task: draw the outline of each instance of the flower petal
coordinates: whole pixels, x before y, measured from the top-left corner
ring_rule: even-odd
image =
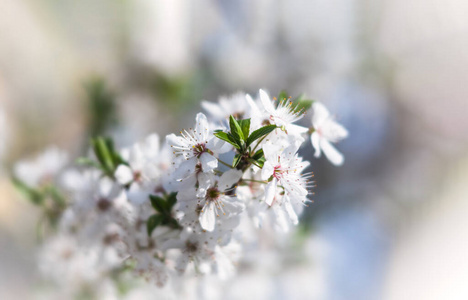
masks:
[[[223,118],[225,114],[222,110],[220,106],[218,104],[206,101],[202,101],[201,104],[202,108],[214,117],[219,118]]]
[[[131,148],[128,161],[133,170],[137,170],[141,171],[143,167],[144,163],[144,155],[141,146],[138,144],[136,144]]]
[[[181,137],[174,134],[170,134],[166,136],[166,141],[168,145],[170,145],[182,147],[187,147],[187,142]]]
[[[312,123],[315,129],[319,128],[328,117],[329,119],[329,112],[325,106],[322,103],[318,102],[314,102],[313,107],[312,105],[314,113],[312,117]]]
[[[340,124],[332,120],[329,120],[329,121],[325,123],[321,130],[323,137],[332,142],[336,142],[347,137],[348,133],[347,129]]]
[[[245,209],[245,205],[242,201],[235,197],[232,197],[224,196],[224,200],[222,201],[223,205],[223,209],[226,214],[226,215],[230,216],[231,215],[235,215],[240,213]],[[223,221],[223,225],[224,227],[224,223]]]
[[[325,139],[321,139],[320,144],[321,147],[325,155],[330,161],[333,165],[339,166],[343,164],[344,160],[344,156],[329,142]]]
[[[288,197],[286,196],[283,203],[285,209],[288,215],[291,222],[292,223],[295,225],[299,224],[298,223],[298,217],[292,206],[290,201]]]
[[[194,157],[191,158],[183,161],[175,170],[172,175],[175,180],[182,180],[189,176],[191,174],[195,172],[196,165],[198,160]]]
[[[286,128],[289,134],[298,135],[305,133],[309,130],[308,128],[294,124],[288,124],[287,123]]]
[[[252,98],[249,94],[246,94],[246,98],[247,102],[249,105],[251,109],[251,115],[254,116],[261,115],[260,109],[258,107]]]
[[[141,188],[138,184],[134,183],[133,183],[127,191],[127,196],[129,200],[133,203],[137,205],[140,205],[149,200],[149,191],[145,189],[141,189]]]
[[[133,172],[128,166],[124,165],[119,165],[114,174],[117,181],[119,183],[123,185],[125,185],[133,181],[134,175],[133,177]]]
[[[158,134],[154,133],[152,134],[150,134],[145,140],[145,154],[150,155],[148,156],[153,156],[159,152],[160,144],[160,139]]]
[[[273,202],[276,192],[277,184],[277,180],[276,178],[272,178],[274,179],[269,183],[266,185],[265,190],[265,203],[271,206]]]
[[[273,164],[277,163],[280,151],[279,147],[278,146],[271,143],[265,143],[262,148],[264,153],[265,159]]]
[[[199,173],[197,177],[199,188],[200,189],[202,189],[207,190],[210,186],[213,181],[214,181],[214,177],[213,174],[209,173]]]
[[[273,114],[275,113],[275,109],[271,100],[267,93],[264,90],[260,89],[259,91],[260,99],[265,109],[268,113]]]
[[[319,132],[313,132],[311,136],[311,140],[312,146],[313,146],[315,150],[315,154],[313,155],[317,158],[320,157],[321,153],[320,142],[320,135],[317,133]]]
[[[218,167],[218,160],[213,156],[210,154],[206,152],[205,152],[203,153],[202,153],[199,159],[202,165],[202,168],[203,172],[208,172]]]
[[[207,148],[215,153],[220,154],[225,153],[231,150],[232,149],[232,145],[216,137],[214,137],[210,139],[206,145]]]
[[[201,142],[206,142],[208,138],[209,130],[209,125],[206,116],[202,113],[198,113],[196,117],[196,121],[195,128],[194,130],[196,139]]]
[[[242,176],[243,172],[239,170],[229,170],[222,175],[218,181],[218,187],[221,192],[222,192],[229,188],[233,185],[237,183]]]
[[[271,162],[267,160],[264,164],[261,175],[263,180],[267,180],[273,175],[274,171],[274,167],[271,163]]]
[[[201,227],[205,230],[210,232],[214,230],[215,226],[215,220],[216,222],[215,215],[215,203],[210,201],[209,203],[205,204],[201,212],[200,213],[199,220]]]

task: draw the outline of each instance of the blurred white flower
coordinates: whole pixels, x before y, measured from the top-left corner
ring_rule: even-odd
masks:
[[[275,124],[287,133],[295,136],[299,136],[303,133],[307,132],[307,128],[294,124],[293,123],[301,119],[304,115],[302,111],[296,111],[295,107],[292,102],[285,99],[279,99],[277,107],[274,106],[272,101],[266,92],[260,89],[259,93],[261,102],[263,105],[263,107],[267,114],[271,124]]]
[[[34,159],[21,161],[15,164],[13,172],[16,177],[30,187],[34,188],[52,183],[56,181],[58,173],[68,164],[68,154],[53,145]]]
[[[123,185],[130,185],[126,191],[128,199],[136,204],[140,204],[149,200],[148,195],[154,193],[158,184],[158,179],[161,174],[161,170],[159,162],[159,136],[155,134],[152,134],[145,139],[144,143],[135,144],[129,149],[123,153],[123,157],[127,159],[128,166],[123,164],[119,165],[115,172],[116,180]]]
[[[347,137],[348,136],[348,132],[343,126],[336,122],[324,105],[318,102],[314,102],[313,107],[314,113],[312,117],[312,123],[314,131],[311,136],[311,140],[312,144],[315,149],[315,157],[320,157],[322,150],[325,155],[333,164],[338,166],[343,164],[344,160],[344,156],[338,151],[335,148],[332,144],[337,142]]]
[[[226,122],[230,115],[234,116],[237,119],[245,119],[250,117],[250,112],[249,105],[247,101],[245,93],[240,92],[230,96],[220,97],[217,103],[206,101],[202,101],[201,104],[204,110],[208,112],[214,122]]]

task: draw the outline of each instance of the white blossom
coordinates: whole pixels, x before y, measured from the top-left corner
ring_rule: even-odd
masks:
[[[226,122],[231,115],[238,119],[245,119],[250,117],[250,112],[249,105],[247,101],[245,93],[240,92],[230,96],[220,97],[217,103],[206,101],[202,101],[201,104],[204,110],[208,112],[214,122]]]
[[[274,124],[286,133],[294,136],[299,137],[304,133],[307,132],[307,128],[295,124],[293,123],[300,120],[304,116],[303,111],[296,111],[296,108],[290,100],[284,99],[279,99],[276,108],[269,96],[264,90],[260,89],[259,94],[260,98],[261,108],[249,97],[247,99],[253,111],[253,115],[256,120],[257,126],[261,125]]]
[[[139,295],[138,290],[152,291],[151,296],[164,295],[169,297],[189,299],[223,294],[222,285],[236,280],[236,273],[254,269],[273,272],[276,263],[281,261],[278,251],[271,250],[284,248],[286,233],[297,225],[305,203],[309,202],[312,173],[303,173],[310,163],[302,158],[298,152],[307,129],[296,124],[304,115],[290,100],[281,99],[276,103],[261,89],[257,101],[243,93],[221,98],[218,103],[203,102],[202,106],[208,112],[210,119],[202,113],[197,114],[195,127],[166,137],[166,144],[160,147],[158,134],[152,134],[142,141],[121,149],[106,149],[109,153],[96,152],[94,160],[84,159],[88,167],[64,169],[68,162],[67,154],[53,147],[34,160],[17,163],[14,169],[14,175],[41,196],[42,187],[47,187],[66,199],[63,210],[55,212],[60,217],[46,239],[40,253],[40,269],[52,281],[68,288],[62,298],[69,299],[92,287],[94,298],[118,298],[119,280],[133,281],[135,277],[142,278],[159,288],[156,293],[151,289],[134,286],[134,295]],[[333,120],[322,104],[314,103],[312,143],[318,157],[322,151],[335,164],[342,164],[342,156],[330,145],[347,136],[347,131]],[[232,134],[229,122],[230,115],[238,120],[250,118],[250,129],[243,120],[241,131],[248,130],[248,135],[240,142],[238,133]],[[253,143],[245,141],[252,132],[268,125],[277,125],[263,129],[266,133],[257,137]],[[224,137],[229,143],[214,135],[215,128],[226,133]],[[112,160],[108,164],[101,161]]]
[[[215,155],[220,153],[225,143],[214,136],[210,130],[209,124],[205,115],[201,113],[197,114],[195,127],[188,130],[181,131],[179,136],[171,134],[166,137],[167,141],[171,146],[177,159],[183,159],[173,174],[173,178],[177,180],[182,180],[188,177],[195,172],[196,172],[197,164],[200,163],[202,172],[209,172],[218,167],[218,161]]]
[[[140,144],[135,144],[122,155],[127,158],[128,165],[120,164],[115,173],[116,180],[123,185],[130,185],[126,191],[127,197],[136,204],[141,204],[145,201],[148,201],[148,195],[155,192],[158,183],[158,179],[162,174],[158,159],[159,149],[159,139],[158,135],[154,134],[146,138],[145,142]]]
[[[343,164],[344,160],[344,156],[331,144],[337,142],[347,137],[348,136],[348,132],[343,126],[336,122],[324,105],[316,101],[313,105],[314,115],[313,113],[312,122],[314,131],[311,135],[311,140],[312,144],[315,149],[315,157],[320,157],[322,150],[325,155],[333,164],[338,166]]]
[[[272,205],[276,195],[278,186],[280,186],[289,197],[298,198],[302,198],[308,195],[307,187],[308,181],[308,176],[304,176],[300,173],[310,164],[306,161],[303,161],[296,153],[297,149],[295,146],[291,146],[279,152],[274,145],[269,144],[263,146],[263,150],[266,160],[262,169],[262,178],[269,181],[265,189],[265,201],[268,205]]]
[[[18,162],[14,167],[14,175],[30,187],[37,187],[53,183],[57,178],[58,173],[68,164],[68,154],[56,147],[52,146],[33,159]]]

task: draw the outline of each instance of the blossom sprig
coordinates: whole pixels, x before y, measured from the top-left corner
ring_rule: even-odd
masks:
[[[108,279],[106,274],[131,271],[159,286],[167,285],[171,281],[201,275],[212,275],[224,280],[235,275],[237,264],[250,262],[242,260],[248,250],[258,246],[256,241],[247,242],[242,236],[254,236],[258,232],[287,232],[298,224],[302,211],[310,202],[314,185],[312,172],[305,172],[311,163],[301,156],[304,143],[310,134],[316,157],[322,152],[336,165],[343,163],[343,159],[331,145],[346,137],[347,131],[332,118],[322,104],[300,97],[293,99],[284,93],[272,99],[261,89],[257,98],[239,93],[218,103],[203,102],[209,117],[200,112],[196,115],[194,127],[166,136],[166,143],[161,143],[158,135],[154,134],[126,148],[118,149],[110,138],[96,137],[91,140],[91,155],[78,159],[80,168],[66,168],[64,164],[54,164],[58,157],[45,160],[53,162],[21,166],[14,181],[34,202],[41,203],[44,196],[60,195],[61,211],[55,215],[58,227],[44,247],[50,273],[61,274],[53,278],[66,286],[73,286],[77,280],[86,287]],[[306,113],[312,107],[311,127],[303,126]],[[29,169],[35,170],[36,178],[28,178]],[[48,189],[43,188],[42,182],[54,182]],[[50,267],[70,264],[67,270]],[[72,276],[60,276],[67,271],[74,272]],[[71,284],[67,279],[73,277]]]
[[[237,150],[231,167],[246,170],[252,163],[257,165],[262,162],[262,153],[260,150],[255,152],[256,147],[252,149],[251,145],[257,140],[265,137],[278,127],[275,125],[266,125],[250,133],[250,119],[237,120],[231,115],[229,118],[230,132],[224,132],[219,130],[214,133],[215,136],[224,141],[232,145]]]

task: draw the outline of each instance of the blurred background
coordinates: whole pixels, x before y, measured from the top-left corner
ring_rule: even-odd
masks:
[[[346,156],[344,167],[336,168],[324,159],[314,160],[309,143],[303,150],[316,176],[315,203],[306,210],[302,220],[312,228],[311,234],[325,246],[317,257],[317,268],[322,280],[303,282],[302,289],[320,289],[316,299],[468,299],[468,38],[468,2],[464,0],[262,0],[255,1],[205,0],[200,1],[124,0],[0,0],[0,203],[0,299],[33,299],[38,278],[35,261],[37,210],[14,192],[7,174],[16,160],[33,156],[52,143],[76,156],[85,153],[89,137],[98,134],[112,135],[121,147],[139,140],[154,131],[162,136],[190,125],[202,99],[211,101],[240,90],[254,94],[262,87],[274,94],[285,88],[292,97],[304,93],[310,98],[323,101],[350,132],[350,137],[337,146]],[[311,124],[308,115],[303,124]]]

